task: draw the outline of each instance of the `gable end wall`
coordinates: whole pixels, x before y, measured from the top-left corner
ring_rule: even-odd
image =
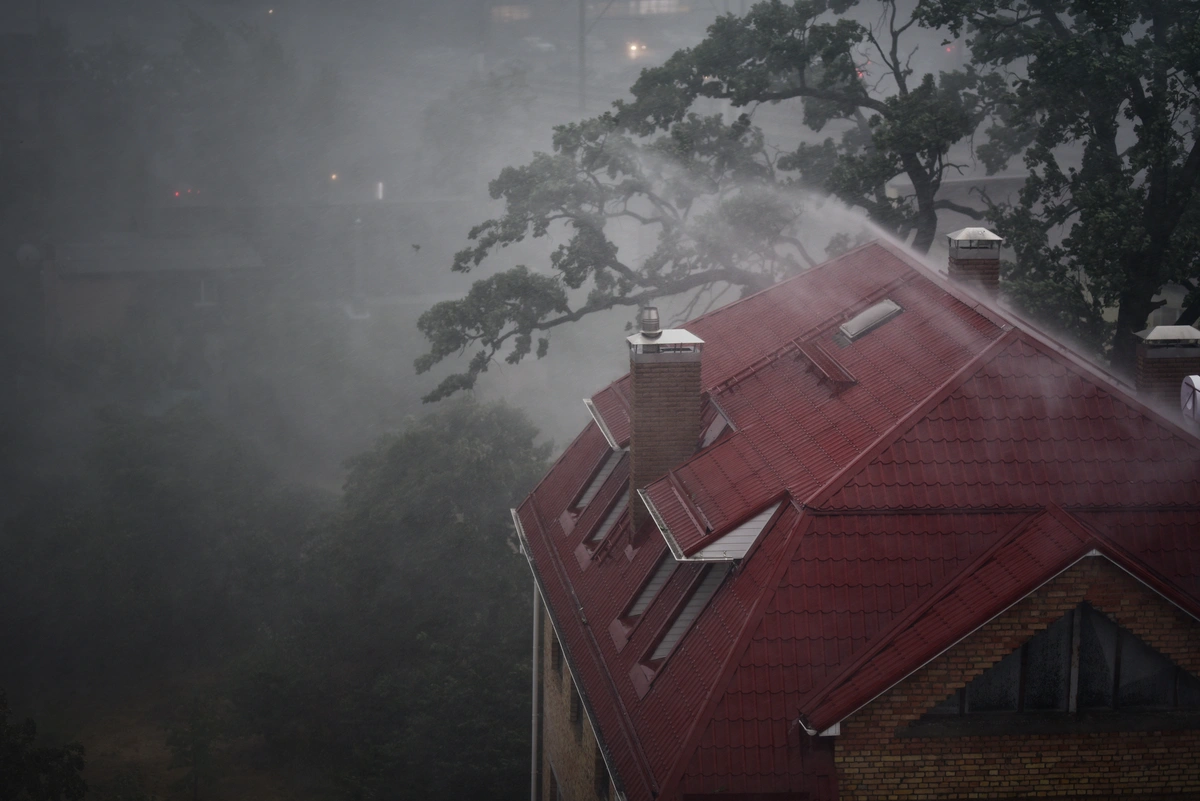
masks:
[[[1200,624],[1101,556],[1083,560],[844,721],[835,748],[841,800],[854,801],[861,799],[1072,798],[1106,799],[1132,795],[1154,799],[1200,797],[1200,731],[1081,733],[1045,735],[897,738],[895,733],[1085,600],[1188,671],[1200,674]]]

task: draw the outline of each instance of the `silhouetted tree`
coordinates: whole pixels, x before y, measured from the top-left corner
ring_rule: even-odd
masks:
[[[10,712],[5,695],[0,692],[0,797],[8,801],[81,801],[87,793],[87,786],[81,776],[84,765],[84,751],[82,745],[37,746],[37,730],[33,721],[9,722]]]
[[[240,712],[283,753],[303,754],[340,778],[349,798],[438,799],[476,798],[516,799],[527,793],[528,724],[529,577],[506,512],[545,470],[548,447],[535,445],[536,428],[514,408],[463,401],[445,405],[400,433],[383,437],[372,450],[352,462],[339,517],[324,542],[307,554],[306,604],[293,626],[275,631],[246,665],[243,682],[234,697]]]
[[[719,16],[700,45],[674,53],[663,66],[645,70],[632,88],[634,98],[598,118],[555,128],[554,154],[538,154],[525,166],[505,169],[488,187],[493,198],[505,200],[504,215],[471,228],[473,246],[458,253],[451,269],[467,273],[504,248],[530,237],[566,237],[552,252],[548,271],[518,266],[475,283],[465,299],[436,304],[418,322],[431,347],[415,364],[420,373],[451,355],[473,351],[466,370],[445,379],[425,400],[435,400],[471,386],[498,355],[514,364],[535,350],[542,357],[549,345],[548,331],[600,310],[645,304],[656,298],[692,293],[688,311],[731,288],[744,294],[759,290],[813,262],[797,234],[802,210],[798,197],[786,191],[795,184],[830,192],[925,252],[932,244],[940,208],[977,216],[977,211],[937,197],[945,174],[960,167],[947,158],[952,145],[969,137],[992,109],[973,70],[917,75],[904,39],[917,21],[902,18],[894,1],[883,2],[880,21],[868,27],[843,15],[857,4],[852,0],[771,0],[754,5],[745,16]],[[729,124],[719,116],[701,117],[691,109],[702,98],[726,99],[736,107],[788,101],[803,102],[805,124],[818,131],[835,119],[851,123],[844,136],[777,155],[746,114]],[[628,255],[616,245],[620,236],[639,226],[655,232],[657,243],[648,253]],[[900,177],[912,183],[911,195],[892,196],[887,184]],[[844,233],[831,242],[834,249],[844,247]]]
[[[999,204],[991,210],[998,227],[1017,251],[1010,292],[1022,305],[1100,345],[1111,331],[1102,317],[1107,310],[1116,309],[1112,359],[1118,368],[1131,369],[1137,331],[1146,325],[1148,315],[1165,302],[1153,300],[1167,281],[1191,288],[1178,324],[1192,324],[1200,317],[1200,212],[1200,142],[1196,130],[1200,84],[1200,4],[1194,0],[1081,3],[1064,0],[928,0],[919,7],[922,21],[969,32],[972,58],[980,67],[1013,77],[992,87],[1004,112],[979,152],[992,172],[1020,154],[1031,174],[1015,204]]]

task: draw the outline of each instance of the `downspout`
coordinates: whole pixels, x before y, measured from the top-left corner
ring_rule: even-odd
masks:
[[[531,777],[531,801],[542,801],[542,750],[541,725],[543,701],[539,670],[541,662],[542,638],[541,611],[540,595],[535,581],[532,598],[533,616],[532,688]]]

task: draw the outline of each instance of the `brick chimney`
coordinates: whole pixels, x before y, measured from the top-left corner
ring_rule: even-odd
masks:
[[[1136,347],[1136,366],[1135,383],[1139,396],[1144,400],[1155,400],[1171,408],[1178,408],[1182,382],[1190,375],[1200,374],[1200,330],[1186,326],[1159,326],[1141,331],[1136,335],[1143,341]]]
[[[952,280],[982,288],[990,294],[995,294],[999,287],[1000,251],[1003,239],[985,228],[979,227],[971,227],[947,234],[949,251],[948,268],[949,276]]]
[[[644,488],[694,454],[700,433],[701,405],[701,352],[704,341],[683,329],[661,330],[656,307],[645,307],[640,314],[640,331],[627,339],[630,351],[631,403],[631,432],[630,443],[631,487],[630,502],[634,534],[650,516],[636,491]]]

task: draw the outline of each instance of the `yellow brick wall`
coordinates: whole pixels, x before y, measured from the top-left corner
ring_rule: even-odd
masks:
[[[599,797],[595,788],[598,767],[602,776],[606,774],[602,761],[598,759],[598,747],[594,733],[583,709],[579,713],[581,719],[578,725],[570,719],[572,680],[566,658],[562,660],[561,676],[552,664],[552,654],[557,642],[549,616],[543,607],[543,645],[540,669],[542,680],[543,702],[542,726],[543,756],[543,801],[558,801],[553,794],[555,782],[551,780],[552,770],[563,801],[595,801]],[[609,782],[608,799],[616,799],[616,793]]]
[[[1200,624],[1102,557],[1083,560],[843,722],[834,750],[842,801],[893,799],[931,800],[1046,798],[1085,798],[1200,799],[1200,731],[1045,734],[1013,736],[895,737],[896,732],[1085,600],[1191,673],[1200,673]]]

